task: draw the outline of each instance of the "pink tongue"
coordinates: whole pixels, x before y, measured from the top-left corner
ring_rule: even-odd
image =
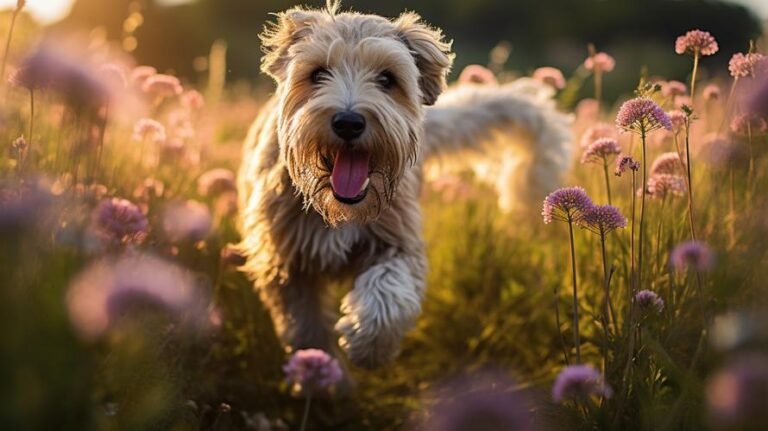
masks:
[[[366,152],[353,151],[345,149],[340,149],[336,156],[332,173],[331,172],[334,192],[339,196],[343,198],[353,198],[359,195],[362,187],[368,177],[368,170],[369,154]]]

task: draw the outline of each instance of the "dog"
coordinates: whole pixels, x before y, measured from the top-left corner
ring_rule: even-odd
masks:
[[[354,365],[371,369],[387,363],[397,355],[401,341],[420,315],[427,270],[419,200],[425,167],[435,160],[450,160],[453,155],[472,153],[477,161],[497,147],[501,165],[489,176],[499,193],[499,204],[510,211],[516,202],[530,202],[556,187],[569,162],[569,118],[555,109],[550,89],[526,79],[495,87],[471,85],[450,89],[442,97],[454,56],[441,31],[424,23],[418,15],[407,12],[394,19],[340,10],[339,1],[330,1],[325,9],[294,8],[278,14],[262,33],[262,71],[274,79],[277,91],[261,110],[246,139],[239,177],[241,246],[248,260],[242,269],[249,275],[272,317],[277,334],[287,349],[318,348],[333,352],[337,345],[328,293],[330,285],[352,279],[352,288],[341,302],[341,316],[335,324],[340,346]]]

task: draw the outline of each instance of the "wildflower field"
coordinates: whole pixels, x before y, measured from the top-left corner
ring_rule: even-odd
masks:
[[[526,213],[504,214],[493,191],[474,179],[471,170],[425,183],[422,196],[430,270],[424,310],[394,363],[372,371],[354,368],[340,352],[284,351],[250,281],[237,269],[244,261],[238,248],[236,175],[242,142],[268,91],[238,85],[224,86],[216,74],[227,68],[214,50],[209,58],[211,73],[204,83],[189,82],[137,62],[119,48],[96,39],[15,47],[10,25],[0,80],[0,322],[0,429],[317,430],[768,430],[768,194],[768,59],[760,42],[739,53],[720,51],[716,34],[694,29],[669,42],[669,57],[686,56],[692,68],[686,76],[656,76],[653,63],[636,72],[637,88],[627,88],[617,101],[607,100],[600,91],[620,59],[591,47],[568,74],[549,66],[526,73],[475,66],[451,85],[492,85],[512,79],[535,79],[551,86],[562,110],[573,114],[573,164],[563,184]],[[706,67],[713,56],[732,58],[727,71]],[[584,86],[591,95],[577,100]],[[348,289],[339,285],[337,299]]]

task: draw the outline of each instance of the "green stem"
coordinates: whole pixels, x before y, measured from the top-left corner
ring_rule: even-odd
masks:
[[[694,225],[693,192],[692,175],[690,151],[689,140],[690,142],[690,116],[688,116],[685,123],[686,131],[685,141],[686,149],[686,161],[688,188],[688,209],[690,229],[692,240],[696,241],[696,233]]]
[[[645,209],[647,174],[646,133],[644,129],[641,133],[642,157],[642,171],[641,196],[638,247],[638,257],[637,280],[638,280],[636,288],[642,289],[643,252],[644,238],[644,227]]]
[[[691,108],[693,108],[695,95],[695,86],[698,66],[699,60],[699,52],[697,49],[694,53],[694,62],[691,80]]]
[[[608,201],[609,205],[612,205],[612,201],[610,184],[608,170],[608,163],[607,159],[604,159],[603,167],[605,183],[606,187]]]
[[[574,342],[576,350],[577,363],[581,363],[580,346],[579,323],[579,310],[577,286],[577,271],[575,257],[575,251],[573,230],[571,217],[569,216],[568,222],[569,228],[570,250],[572,270],[573,304],[573,330]]]
[[[7,38],[4,52],[2,62],[0,66],[0,85],[4,85],[5,81],[5,72],[7,64],[7,61],[10,49],[12,37],[14,30],[16,21],[19,13],[19,9],[15,9],[12,15],[11,21]]]
[[[310,409],[311,401],[311,395],[308,395],[306,399],[304,411],[302,420],[300,428],[300,431],[305,431]]]
[[[34,125],[35,109],[35,105],[34,90],[30,90],[30,109],[29,132],[28,139],[27,156],[27,160],[25,164],[29,167],[29,165],[32,161],[32,148]]]
[[[561,328],[559,309],[558,298],[558,290],[555,286],[554,295],[554,303],[556,323],[558,333],[558,337],[560,341],[563,353],[564,361],[566,365],[570,365],[568,354],[568,350],[566,346],[565,340],[562,333]]]

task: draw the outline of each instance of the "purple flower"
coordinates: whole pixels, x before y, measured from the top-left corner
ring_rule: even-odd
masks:
[[[736,357],[728,362],[725,367],[716,373],[709,379],[706,389],[706,396],[709,409],[709,415],[714,424],[723,429],[763,430],[768,420],[768,412],[766,408],[768,400],[768,358],[760,354],[752,353]]]
[[[656,104],[653,100],[645,97],[641,97],[626,101],[620,108],[616,120],[617,126],[622,129],[638,133],[648,133],[656,129],[663,128],[668,130],[672,130],[672,125],[671,120],[661,107]]]
[[[605,382],[602,375],[593,367],[589,365],[573,365],[564,368],[558,375],[552,388],[552,396],[554,401],[558,402],[562,402],[569,399],[579,399],[588,398],[592,396],[598,396],[608,398],[612,397],[612,390],[609,385]]]
[[[210,232],[212,227],[212,217],[209,209],[206,205],[196,201],[188,200],[189,201],[171,204],[165,211],[163,218],[163,227],[164,231],[170,240],[175,242],[184,240],[194,242],[202,240],[206,238]]]
[[[50,184],[42,180],[27,181],[21,184],[8,181],[0,181],[0,233],[17,233],[19,227],[32,226],[43,215],[48,207],[53,203],[54,197],[50,190]]]
[[[607,163],[607,160],[612,157],[621,153],[621,148],[616,140],[611,138],[599,138],[586,148],[586,149],[582,155],[581,160],[581,164],[590,163]]]
[[[615,67],[615,59],[611,56],[606,53],[602,52],[598,52],[593,56],[588,57],[584,62],[584,67],[588,70],[592,70],[596,69],[606,73],[612,71]]]
[[[719,49],[718,45],[714,37],[708,32],[700,30],[691,30],[676,39],[675,48],[676,53],[681,55],[686,53],[690,53],[695,55],[699,54],[703,56],[709,56],[715,54]]]
[[[133,135],[132,139],[136,141],[143,141],[146,139],[151,139],[155,142],[163,142],[167,139],[165,127],[158,121],[148,118],[143,118],[136,122],[133,129]]]
[[[682,174],[684,166],[678,153],[674,152],[668,152],[660,155],[655,159],[651,166],[650,171],[650,175],[659,174]]]
[[[549,194],[544,200],[542,213],[543,219],[545,224],[549,224],[554,220],[558,220],[570,222],[578,222],[586,211],[592,207],[593,203],[582,187],[573,187],[561,188]]]
[[[579,224],[580,226],[600,235],[604,235],[617,229],[626,227],[627,221],[618,208],[610,205],[595,205],[584,212]]]
[[[616,139],[618,138],[618,134],[614,125],[607,123],[596,123],[584,132],[581,137],[580,144],[583,148],[588,148],[595,140],[602,138],[609,138]]]
[[[732,77],[736,79],[747,77],[754,77],[756,74],[756,66],[766,57],[758,53],[749,53],[747,54],[739,53],[734,54],[729,62],[729,71]]]
[[[622,176],[620,175],[628,170],[628,169],[637,172],[640,168],[640,163],[636,161],[630,156],[622,156],[617,159],[615,174],[617,176]]]
[[[193,277],[190,273],[177,266],[150,255],[129,254],[116,258],[103,259],[93,263],[72,281],[67,293],[66,302],[70,318],[76,330],[86,339],[96,339],[119,323],[133,321],[137,311],[158,310],[180,322],[199,329],[204,328],[208,325],[207,302],[200,293]],[[122,319],[127,315],[132,315],[131,319]]]
[[[705,243],[698,241],[688,241],[678,244],[672,251],[670,257],[670,263],[677,271],[683,271],[689,268],[698,272],[705,272],[712,269],[714,262],[714,255],[710,248]]]
[[[96,209],[93,218],[93,226],[97,232],[103,235],[104,239],[112,243],[123,244],[141,244],[147,236],[149,225],[147,218],[138,206],[127,200],[118,198],[105,199]]]
[[[235,176],[233,172],[227,169],[220,168],[210,170],[201,175],[198,180],[198,193],[203,196],[214,196],[228,191],[232,191],[236,190]]]
[[[663,199],[669,196],[680,196],[684,195],[687,189],[686,185],[685,178],[681,176],[672,174],[652,174],[648,180],[647,187],[647,192],[650,197],[659,198]]]
[[[288,362],[283,368],[289,383],[291,383],[295,391],[303,393],[306,395],[311,395],[318,391],[325,389],[341,381],[343,374],[337,360],[333,358],[327,353],[318,349],[305,349],[303,350],[297,350],[290,358]]]
[[[643,315],[650,315],[652,312],[657,314],[662,312],[664,308],[664,302],[655,292],[648,290],[640,290],[635,296],[635,303]]]
[[[561,89],[565,88],[566,82],[562,72],[558,69],[551,67],[542,67],[535,70],[532,76],[532,78],[556,89]]]
[[[532,427],[528,402],[520,393],[513,382],[503,376],[490,375],[484,375],[457,379],[439,387],[431,397],[436,398],[437,402],[430,410],[426,422],[412,428],[426,431],[455,431],[500,430],[531,431]]]

